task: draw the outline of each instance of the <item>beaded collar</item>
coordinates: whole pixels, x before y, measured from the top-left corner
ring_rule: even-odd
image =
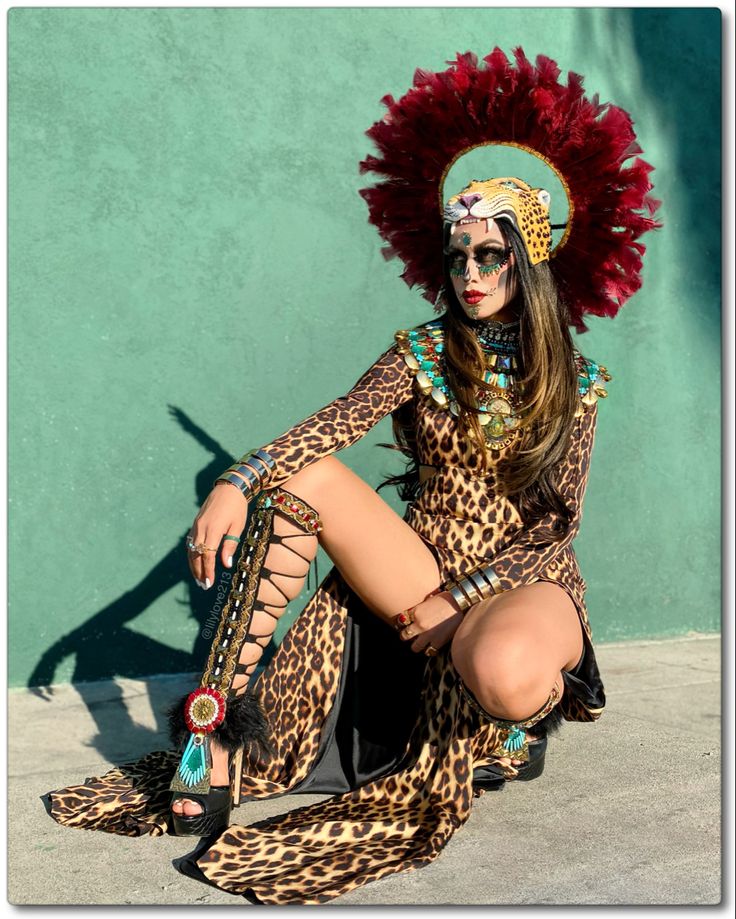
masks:
[[[518,323],[489,323],[485,321],[476,326],[487,332],[482,346],[486,356],[486,367],[483,380],[492,387],[492,391],[482,391],[478,393],[477,413],[484,432],[487,445],[491,450],[499,450],[508,445],[518,436],[520,424],[519,414],[520,402],[514,386],[514,377],[518,370]],[[441,319],[427,323],[418,329],[396,332],[396,338],[399,350],[408,366],[415,374],[415,384],[418,390],[432,401],[436,407],[446,410],[457,417],[459,408],[445,378],[444,343],[444,327]],[[516,331],[516,344],[512,338]]]
[[[484,351],[494,351],[498,353],[511,354],[518,353],[520,346],[520,320],[505,323],[491,319],[476,321],[470,328]]]
[[[480,342],[486,356],[485,382],[491,386],[493,391],[478,393],[478,413],[488,447],[495,452],[507,446],[518,436],[520,428],[521,397],[515,377],[519,372],[518,335],[519,324],[485,320],[473,326],[481,332],[487,331]],[[444,327],[442,319],[436,319],[412,330],[400,330],[395,333],[398,351],[414,375],[416,389],[436,407],[457,416],[459,409],[445,378],[444,343]],[[605,367],[584,357],[576,348],[574,354],[578,376],[579,414],[598,399],[607,396],[604,384],[611,379]]]

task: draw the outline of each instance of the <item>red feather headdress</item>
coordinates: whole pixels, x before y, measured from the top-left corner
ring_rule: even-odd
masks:
[[[566,86],[558,80],[561,71],[552,59],[540,55],[533,66],[520,48],[514,49],[515,67],[498,47],[480,63],[473,53],[458,54],[447,70],[438,73],[416,70],[412,88],[397,102],[391,95],[382,98],[388,113],[366,132],[376,145],[380,156],[369,155],[360,165],[361,173],[373,172],[386,178],[376,185],[360,190],[369,207],[369,218],[388,245],[383,250],[387,258],[399,256],[406,265],[401,276],[410,287],[420,286],[429,302],[436,303],[442,289],[442,185],[449,170],[462,155],[480,146],[496,144],[518,147],[544,160],[559,177],[568,197],[568,219],[565,233],[551,253],[550,267],[578,332],[585,330],[584,313],[614,317],[622,305],[641,285],[640,273],[645,246],[637,240],[645,232],[662,225],[652,218],[661,202],[649,196],[651,166],[640,158],[631,117],[623,109],[584,96],[582,76],[569,71]]]

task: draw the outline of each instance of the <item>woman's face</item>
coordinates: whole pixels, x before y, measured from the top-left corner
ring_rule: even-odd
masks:
[[[516,295],[518,284],[513,252],[507,245],[496,220],[486,218],[467,223],[458,223],[451,235],[447,252],[449,261],[449,272],[455,294],[467,316],[474,319],[495,319],[506,322],[517,318],[516,312],[510,305]]]

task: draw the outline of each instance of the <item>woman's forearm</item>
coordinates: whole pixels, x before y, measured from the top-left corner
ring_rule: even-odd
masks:
[[[412,397],[412,377],[401,355],[392,345],[360,378],[348,393],[334,400],[256,451],[247,454],[229,471],[248,481],[251,490],[256,491],[264,488],[281,486],[304,467],[355,443],[383,418]],[[235,469],[239,465],[246,468]]]

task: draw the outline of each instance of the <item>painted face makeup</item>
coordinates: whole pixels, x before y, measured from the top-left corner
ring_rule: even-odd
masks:
[[[485,219],[458,225],[450,238],[447,254],[449,261],[449,272],[456,296],[468,316],[475,319],[493,318],[502,321],[511,321],[516,316],[508,306],[517,292],[517,280],[513,262],[513,254],[506,242],[496,221]]]

